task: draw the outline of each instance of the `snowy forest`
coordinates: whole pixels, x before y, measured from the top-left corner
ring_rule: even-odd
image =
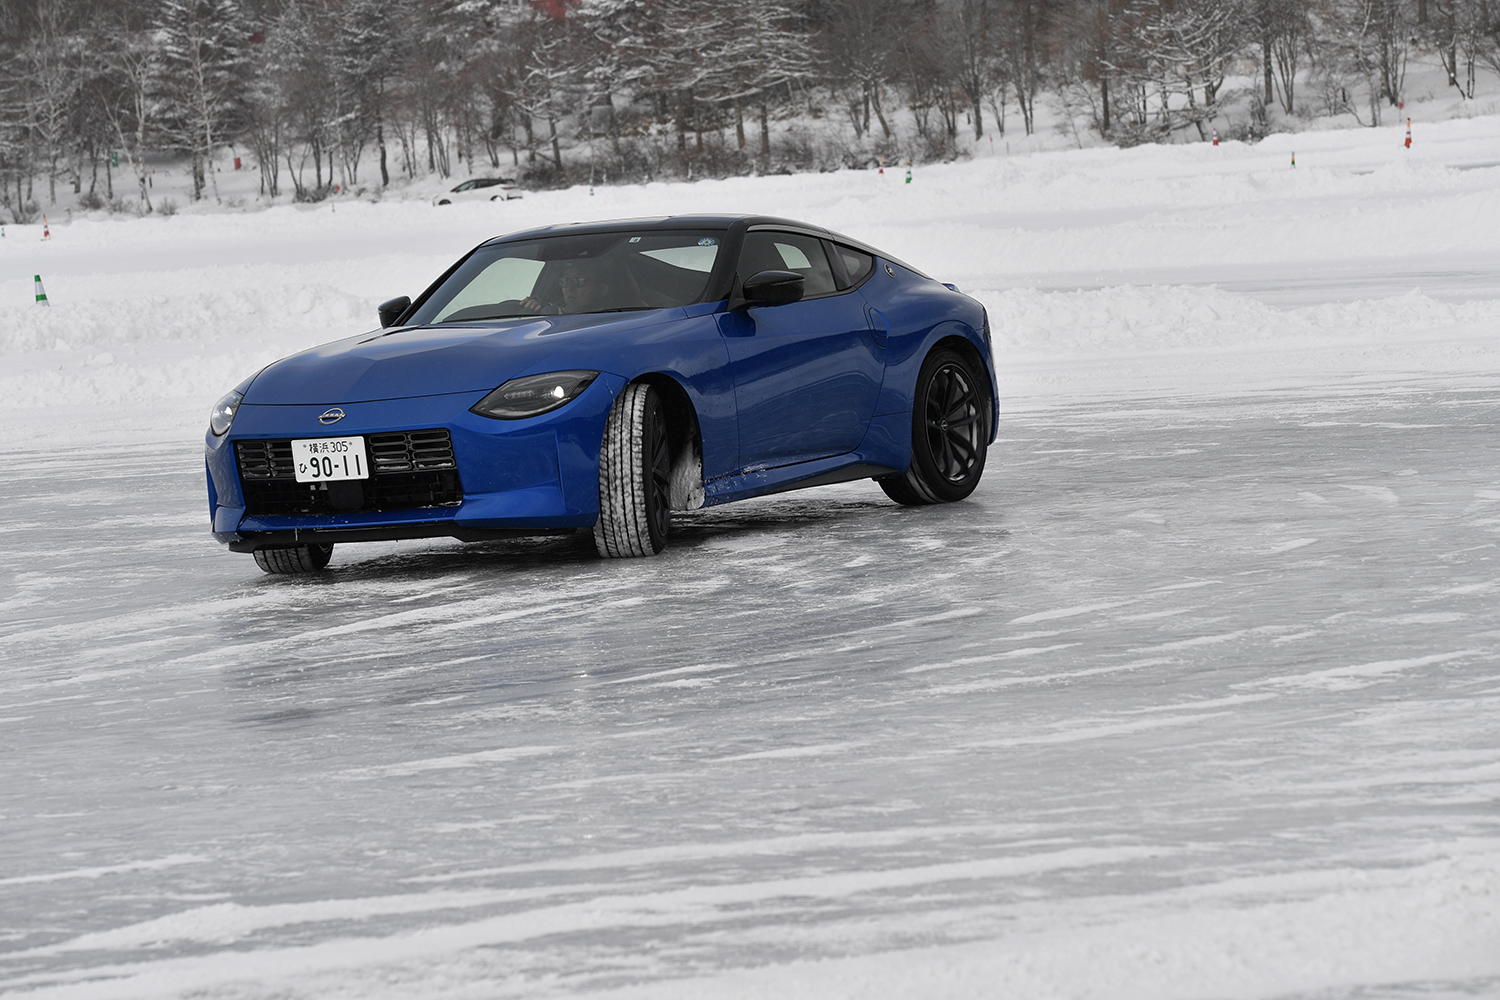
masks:
[[[0,0],[0,177],[6,214],[23,223],[55,203],[65,184],[83,207],[152,212],[149,166],[165,157],[191,163],[194,198],[218,198],[212,162],[230,154],[259,172],[261,195],[315,202],[335,190],[379,190],[402,178],[505,173],[532,187],[664,177],[691,178],[953,158],[968,139],[1035,131],[1041,106],[1082,145],[1087,137],[1123,145],[1204,139],[1214,127],[1228,138],[1259,138],[1291,119],[1341,115],[1376,126],[1402,104],[1407,61],[1418,51],[1439,56],[1456,91],[1472,99],[1478,74],[1500,74],[1500,0],[450,0]]]

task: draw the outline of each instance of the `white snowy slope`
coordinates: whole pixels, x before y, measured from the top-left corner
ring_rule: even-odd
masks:
[[[0,996],[33,998],[1221,998],[1500,998],[1500,118],[1422,125],[1409,152],[1397,128],[1279,136],[1265,142],[1000,156],[900,173],[850,173],[556,192],[454,209],[391,201],[53,226],[5,228],[0,254]],[[806,219],[866,240],[979,297],[990,310],[1004,395],[1001,434],[976,497],[940,510],[901,510],[866,482],[717,508],[677,520],[671,549],[657,559],[605,564],[571,539],[341,546],[318,579],[273,580],[208,539],[199,448],[209,404],[246,374],[284,353],[371,327],[379,300],[420,290],[464,249],[493,234],[556,221],[743,210]],[[32,275],[41,274],[52,306],[34,307]]]
[[[991,310],[1010,395],[1051,397],[1063,377],[1088,395],[1108,385],[1135,392],[1141,379],[1172,386],[1226,385],[1253,373],[1283,380],[1328,369],[1463,373],[1485,368],[1500,300],[1500,120],[1490,116],[1423,126],[1409,151],[1398,128],[1273,136],[1262,143],[1105,149],[989,158],[917,169],[909,186],[901,172],[855,172],[536,193],[518,201],[435,208],[422,202],[342,202],[236,214],[74,222],[42,241],[40,226],[8,227],[0,249],[0,412],[40,433],[90,440],[94,428],[28,412],[37,407],[142,404],[191,415],[258,366],[289,352],[370,327],[379,300],[420,290],[461,252],[494,234],[559,222],[697,212],[765,212],[813,221],[863,239],[979,297]],[[1101,354],[1129,358],[1124,386],[1114,368],[1097,378],[1075,362]],[[41,274],[52,306],[35,308],[32,278]]]

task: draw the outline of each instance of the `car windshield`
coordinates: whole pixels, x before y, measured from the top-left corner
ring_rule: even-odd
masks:
[[[721,232],[695,231],[588,234],[560,236],[482,247],[464,262],[415,313],[410,324],[454,323],[548,315],[615,312],[680,307],[700,300],[721,247]]]

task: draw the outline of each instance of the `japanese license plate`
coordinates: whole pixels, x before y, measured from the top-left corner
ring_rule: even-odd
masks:
[[[296,481],[300,483],[364,479],[370,476],[364,437],[353,437],[291,440]]]

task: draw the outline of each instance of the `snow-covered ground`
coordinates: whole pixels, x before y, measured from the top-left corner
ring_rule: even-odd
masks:
[[[53,226],[5,228],[0,263],[0,994],[31,997],[1350,997],[1500,997],[1500,118],[1423,125],[1408,152],[1400,129],[1310,133],[1239,144],[1041,153],[898,171],[536,193],[519,202],[450,207],[391,201]],[[682,520],[672,550],[654,561],[601,563],[569,541],[341,545],[328,575],[275,581],[208,540],[198,443],[211,401],[266,360],[371,326],[376,302],[416,290],[483,237],[549,222],[697,211],[759,211],[806,219],[860,237],[981,298],[993,317],[1005,412],[989,475],[973,501],[940,510],[900,510],[864,483],[713,509]],[[42,274],[51,308],[32,305],[32,274]]]

